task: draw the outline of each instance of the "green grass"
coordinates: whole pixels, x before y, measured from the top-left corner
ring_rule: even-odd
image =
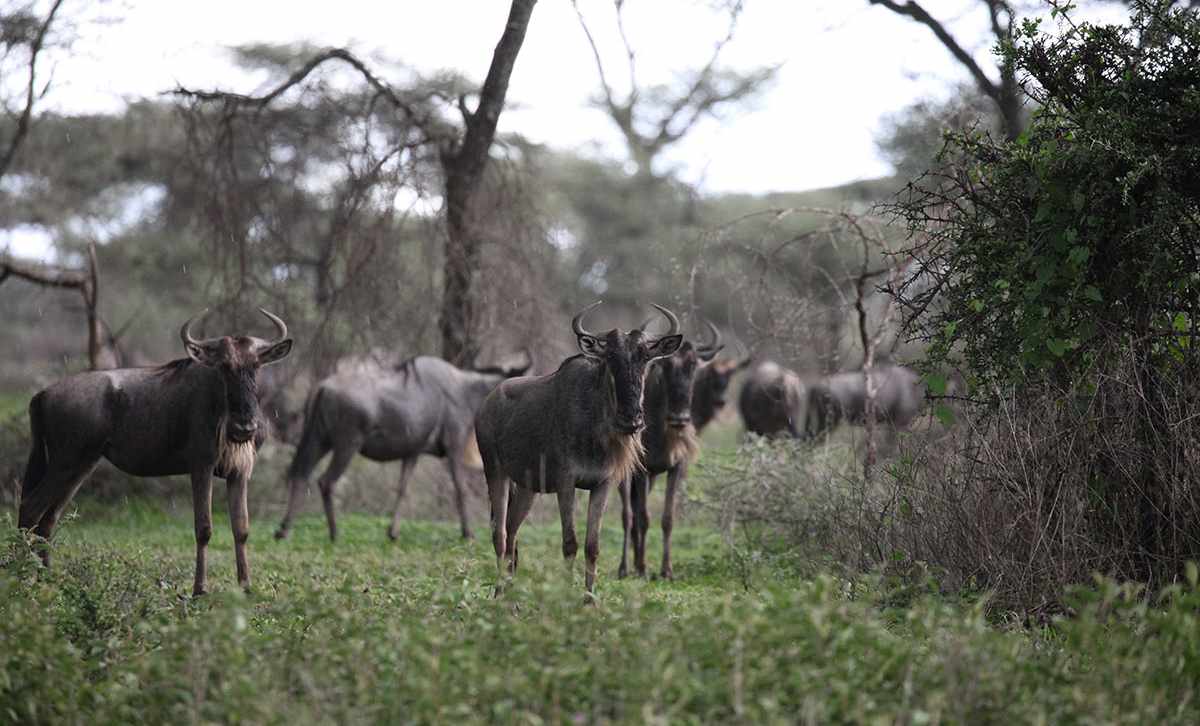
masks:
[[[611,513],[605,524],[598,605],[583,607],[581,571],[570,580],[561,562],[557,524],[538,524],[522,532],[521,569],[504,597],[491,598],[496,569],[487,539],[463,543],[453,523],[406,522],[400,542],[386,541],[384,517],[347,514],[340,519],[341,541],[329,544],[319,517],[302,517],[287,543],[269,538],[276,513],[256,514],[250,552],[255,589],[247,596],[235,588],[228,521],[219,515],[210,554],[210,596],[190,598],[193,547],[189,510],[166,512],[153,503],[137,502],[120,509],[87,505],[59,531],[54,569],[42,570],[7,520],[0,523],[8,534],[0,578],[0,723],[207,722],[282,723],[468,722],[860,722],[953,723],[1192,722],[1200,676],[1200,596],[1194,586],[1178,589],[1164,607],[1150,607],[1130,589],[1104,583],[1081,600],[1079,616],[1036,631],[990,623],[982,605],[909,590],[903,597],[870,578],[854,583],[827,577],[805,580],[767,562],[748,569],[728,557],[716,533],[698,525],[676,529],[674,582],[615,579],[621,528]],[[651,534],[651,563],[658,563],[657,526]]]

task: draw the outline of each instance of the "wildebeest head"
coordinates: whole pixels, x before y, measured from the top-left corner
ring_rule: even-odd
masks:
[[[709,417],[714,416],[722,410],[727,402],[727,393],[733,377],[736,373],[748,367],[754,361],[751,355],[747,354],[739,361],[725,360],[716,360],[704,366],[696,378],[694,398],[703,402],[705,407],[711,409],[705,412]],[[714,340],[707,345],[718,350],[724,347],[720,342],[720,333],[711,322],[707,322]]]
[[[193,339],[190,329],[196,319],[203,316],[207,311],[187,321],[181,328],[180,335],[188,356],[197,363],[220,372],[225,385],[226,413],[225,433],[228,439],[236,443],[248,442],[254,438],[259,426],[259,410],[257,384],[257,373],[260,367],[281,360],[289,354],[294,342],[288,336],[287,326],[280,318],[261,308],[260,312],[272,322],[278,333],[276,339],[269,341],[251,336],[225,336],[202,340]]]
[[[706,321],[713,338],[708,342],[694,346],[690,341],[682,344],[674,354],[656,361],[654,365],[658,367],[667,395],[667,415],[666,422],[670,427],[682,429],[692,423],[692,400],[697,371],[709,364],[723,347],[720,342],[720,334],[711,322]]]
[[[654,305],[669,321],[670,327],[666,335],[650,337],[638,328],[627,333],[614,329],[602,334],[594,334],[583,328],[582,319],[587,312],[599,305],[598,300],[573,317],[572,324],[580,351],[586,356],[604,364],[613,406],[612,428],[623,434],[637,434],[645,425],[643,399],[645,375],[651,361],[674,354],[683,343],[678,318],[670,311],[658,305]]]

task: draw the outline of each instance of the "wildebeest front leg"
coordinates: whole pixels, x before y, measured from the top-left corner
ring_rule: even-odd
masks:
[[[603,515],[605,510],[610,484],[609,480],[604,480],[592,490],[589,498],[586,535],[585,536],[585,555],[586,563],[585,582],[587,593],[585,602],[594,601],[594,592],[599,550],[599,540]]]
[[[686,475],[686,464],[680,464],[668,471],[663,513],[662,518],[663,550],[661,570],[661,576],[665,579],[673,579],[673,571],[671,563],[671,540],[675,507],[676,494]]]
[[[238,583],[243,589],[248,591],[250,587],[250,577],[246,549],[249,533],[249,519],[247,498],[248,482],[248,476],[242,472],[235,475],[231,475],[227,482],[228,507],[234,544],[236,566]]]
[[[452,455],[447,457],[447,463],[454,490],[455,503],[460,519],[462,538],[467,539],[474,539],[470,528],[466,508],[464,485],[464,480],[466,476],[460,456]]]
[[[621,560],[618,571],[618,578],[625,578],[628,573],[628,566],[627,562],[632,524],[632,509],[630,501],[629,480],[624,480],[617,486],[621,501],[623,532],[623,538]]]
[[[637,472],[632,476],[630,484],[630,495],[632,514],[632,533],[634,556],[634,566],[638,577],[646,577],[646,538],[649,525],[648,502],[648,494],[651,480],[645,472]]]
[[[211,468],[192,472],[192,486],[196,551],[196,560],[193,595],[199,596],[207,593],[206,580],[206,549],[212,534],[211,499],[212,488],[211,483]]]
[[[573,565],[578,549],[574,520],[575,502],[575,489],[573,484],[566,484],[557,492],[557,499],[560,515],[562,535],[562,551],[569,576],[573,574]]]
[[[402,466],[397,489],[397,497],[395,502],[394,511],[388,533],[389,538],[394,541],[398,538],[398,534],[401,514],[401,506],[405,496],[408,483],[411,473],[417,461],[417,457],[413,457],[402,460]]]

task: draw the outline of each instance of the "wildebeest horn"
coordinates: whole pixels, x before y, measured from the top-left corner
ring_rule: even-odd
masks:
[[[259,308],[260,312],[270,320],[277,329],[278,335],[276,339],[272,341],[272,344],[279,342],[288,337],[288,329],[283,320],[263,308]]]
[[[676,315],[669,310],[655,303],[652,303],[653,307],[659,310],[668,320],[670,324],[670,328],[665,334],[659,337],[667,337],[675,335],[679,332],[680,324]]]
[[[186,321],[181,328],[180,333],[181,340],[186,345],[203,345],[205,341],[200,341],[193,338],[190,332],[190,328],[195,321],[204,317],[208,311],[207,307],[199,313]]]
[[[588,331],[582,326],[582,318],[591,310],[600,305],[603,302],[599,300],[584,308],[572,320],[572,328],[577,336],[582,336],[597,337]]]
[[[704,321],[711,335],[711,341],[705,343],[702,347],[703,350],[708,351],[715,351],[721,347],[722,336],[718,328],[709,320],[706,317]]]

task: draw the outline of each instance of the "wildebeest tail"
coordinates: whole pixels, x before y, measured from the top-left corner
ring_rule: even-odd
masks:
[[[308,478],[326,449],[324,443],[329,436],[319,409],[323,389],[318,386],[309,399],[306,405],[303,431],[292,462],[288,470],[288,479]]]
[[[31,438],[30,451],[25,471],[22,480],[21,495],[24,500],[44,478],[47,470],[48,460],[45,441],[42,409],[43,393],[39,392],[32,399],[29,408]]]

